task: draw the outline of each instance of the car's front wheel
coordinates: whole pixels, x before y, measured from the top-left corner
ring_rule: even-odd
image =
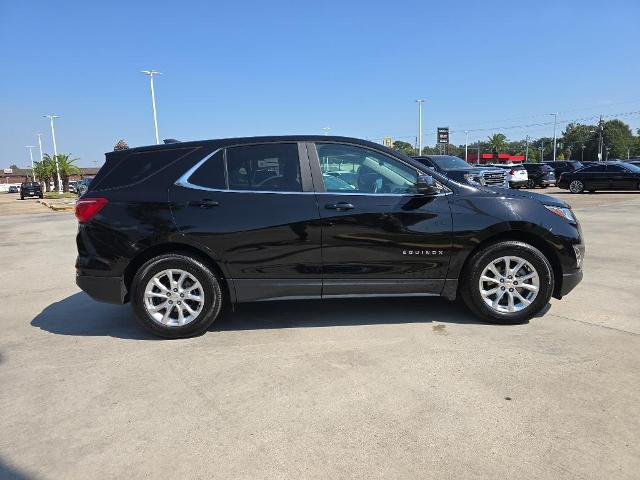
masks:
[[[536,184],[534,180],[533,179],[529,179],[528,181],[527,179],[527,188],[534,189],[536,186]]]
[[[534,316],[548,303],[553,291],[554,280],[553,271],[549,262],[542,252],[527,243],[516,241],[504,241],[487,246],[474,254],[465,273],[465,278],[461,287],[463,300],[471,311],[487,321],[504,324],[515,324],[525,322]]]
[[[212,270],[199,260],[182,254],[165,254],[149,260],[139,270],[132,281],[131,300],[133,308],[142,325],[152,333],[167,338],[181,338],[195,336],[204,332],[219,315],[224,300],[219,280]]]

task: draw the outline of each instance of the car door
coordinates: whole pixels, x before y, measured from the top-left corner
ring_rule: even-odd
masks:
[[[219,149],[207,156],[182,176],[170,190],[170,199],[176,224],[185,241],[204,247],[218,260],[234,285],[238,301],[247,301],[286,297],[321,297],[321,229],[317,204],[313,190],[305,145],[294,142],[277,142],[231,146]]]
[[[443,287],[450,259],[452,222],[447,193],[441,194],[427,197],[416,193],[417,169],[383,152],[365,146],[336,142],[318,142],[307,144],[322,224],[323,296],[375,294],[439,294]],[[355,174],[354,184],[336,186],[327,181],[331,171],[347,169]]]

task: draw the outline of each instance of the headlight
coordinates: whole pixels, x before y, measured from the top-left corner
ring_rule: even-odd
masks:
[[[465,173],[464,176],[465,180],[469,183],[474,184],[482,184],[478,175],[475,175],[471,173]]]
[[[544,205],[549,211],[573,223],[577,223],[577,222],[570,208],[560,207],[554,206]]]

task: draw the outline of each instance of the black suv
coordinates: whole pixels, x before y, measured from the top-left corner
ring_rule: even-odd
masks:
[[[434,170],[458,182],[484,185],[494,187],[510,188],[506,172],[499,168],[489,166],[475,165],[471,165],[459,157],[447,155],[430,155],[413,157],[417,161],[430,169]]]
[[[556,183],[556,179],[554,169],[550,166],[546,164],[536,163],[523,163],[522,165],[527,171],[528,177],[526,185],[527,188],[534,188],[539,186],[545,188]]]
[[[554,169],[554,174],[556,179],[559,179],[561,174],[567,172],[572,172],[577,170],[583,167],[583,165],[580,161],[569,160],[567,161],[546,161],[541,163],[548,165]]]
[[[25,182],[21,183],[20,190],[20,197],[22,201],[26,198],[43,198],[43,193],[41,185],[37,182]]]
[[[545,195],[458,183],[397,152],[371,142],[351,138],[323,136],[287,136],[242,138],[166,144],[108,153],[104,165],[77,204],[77,284],[96,300],[117,303],[131,302],[142,324],[157,335],[173,338],[203,333],[220,313],[222,305],[263,300],[406,295],[442,296],[452,301],[459,294],[475,315],[499,323],[523,323],[546,306],[551,296],[561,298],[581,281],[584,249],[580,228],[567,203]]]

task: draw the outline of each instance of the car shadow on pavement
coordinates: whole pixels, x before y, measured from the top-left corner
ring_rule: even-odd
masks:
[[[215,322],[209,330],[214,331],[323,327],[415,323],[455,323],[464,324],[483,323],[475,317],[458,302],[450,302],[442,298],[428,297],[395,297],[393,298],[373,298],[277,301],[241,304],[236,306],[234,311],[229,311]]]
[[[129,305],[114,305],[96,302],[83,292],[79,292],[46,307],[31,321],[31,325],[52,333],[60,335],[85,336],[109,336],[118,338],[140,340],[157,340],[158,338],[146,332],[137,322]]]
[[[260,302],[237,305],[234,309],[228,308],[208,331],[225,331],[369,325],[383,324],[434,323],[480,324],[485,323],[473,315],[459,302],[450,302],[442,298],[426,297],[407,297],[403,298],[372,298],[317,300],[301,300]],[[31,321],[31,325],[55,334],[77,336],[109,336],[117,338],[140,340],[159,340],[154,336],[149,334],[138,324],[129,305],[113,305],[96,302],[84,293],[80,292],[48,306]],[[539,315],[543,315],[548,306]]]

